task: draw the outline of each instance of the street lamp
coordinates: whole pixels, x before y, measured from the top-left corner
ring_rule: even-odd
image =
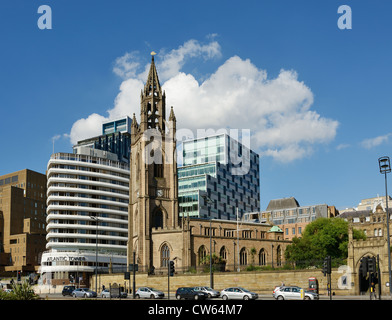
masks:
[[[211,219],[212,221],[211,214],[209,220],[210,224],[209,234],[210,240],[210,287],[213,288],[213,282],[212,265],[212,232]],[[202,197],[206,202],[210,204],[214,202],[206,195],[201,195]]]
[[[97,285],[97,279],[98,261],[98,222],[100,221],[97,216],[90,216],[91,219],[96,221],[96,256],[95,273],[95,290],[98,296]]]
[[[390,173],[391,171],[390,159],[386,156],[378,158],[379,164],[380,173],[385,175],[385,180],[386,200],[386,204],[387,226],[387,234],[388,256],[388,264],[389,282],[389,286],[390,296],[392,293],[392,289],[391,262],[390,241],[390,236],[389,227],[390,229],[389,221],[390,219],[388,207],[388,202],[387,181],[387,173]]]

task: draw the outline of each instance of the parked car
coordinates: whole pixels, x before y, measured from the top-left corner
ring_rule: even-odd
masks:
[[[62,295],[65,296],[67,295],[72,296],[72,292],[77,288],[74,286],[64,286],[62,291]]]
[[[101,292],[101,296],[102,298],[127,298],[127,292],[122,291],[121,293],[120,291],[120,297],[119,297],[117,293],[116,294],[110,293],[110,290],[106,289]]]
[[[177,300],[184,299],[192,299],[196,300],[200,299],[207,299],[208,297],[208,295],[204,292],[192,290],[194,289],[191,287],[180,287],[182,288],[178,288],[175,295]]]
[[[150,287],[141,287],[136,291],[135,296],[137,298],[149,298],[153,299],[158,298],[164,298],[164,294],[163,292]]]
[[[91,290],[87,288],[80,288],[78,289],[77,289],[72,292],[72,296],[76,298],[77,297],[89,298],[93,297],[97,297],[97,293],[96,292]]]
[[[234,299],[241,299],[245,300],[256,299],[258,298],[258,294],[250,291],[241,287],[230,287],[232,288],[227,288],[221,291],[221,296],[223,300]]]
[[[201,292],[205,292],[208,296],[208,298],[213,298],[218,297],[220,296],[220,292],[213,289],[209,287],[205,287],[201,286],[202,287],[194,287],[193,290],[196,291]]]
[[[279,286],[281,287],[276,287],[273,292],[273,297],[278,300],[303,300],[301,299],[310,300],[318,300],[320,296],[316,293],[303,290],[303,295],[301,298],[301,290],[303,289],[297,286]]]

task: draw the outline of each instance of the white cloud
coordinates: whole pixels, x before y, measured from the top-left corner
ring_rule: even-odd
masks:
[[[174,105],[179,128],[189,128],[194,130],[198,128],[225,128],[250,129],[252,134],[252,148],[260,152],[264,155],[271,156],[281,161],[291,161],[312,154],[312,145],[320,143],[326,143],[334,139],[338,125],[337,121],[322,117],[310,108],[313,102],[313,95],[310,89],[302,82],[298,81],[298,75],[295,71],[281,70],[276,79],[268,79],[266,71],[260,70],[249,61],[235,56],[229,59],[213,74],[200,85],[193,76],[189,74],[179,73],[167,81],[164,85],[167,97],[168,106]]]
[[[341,143],[343,144],[339,144],[336,148],[338,150],[342,150],[350,147],[350,145],[348,144]]]
[[[215,72],[199,83],[193,75],[181,71],[184,64],[192,58],[212,59],[221,57],[220,45],[214,40],[215,36],[211,36],[209,43],[203,44],[195,40],[189,40],[179,47],[168,52],[161,50],[155,59],[162,87],[166,91],[167,107],[173,106],[176,114],[178,128],[185,128],[193,130],[211,128],[217,130],[221,128],[250,129],[252,136],[252,148],[266,156],[271,156],[282,161],[291,161],[302,158],[312,153],[314,145],[331,142],[336,135],[338,124],[335,120],[322,117],[316,112],[310,109],[314,101],[313,93],[303,82],[298,80],[298,74],[292,70],[281,70],[276,78],[268,79],[267,72],[258,68],[249,60],[244,60],[237,56],[233,56],[224,62]],[[95,114],[76,121],[71,130],[70,137],[72,142],[99,134],[102,121],[126,115],[131,116],[134,112],[138,117],[140,113],[140,93],[146,79],[150,62],[143,69],[135,51],[116,59],[113,71],[124,79],[120,87],[120,91],[115,99],[113,108],[108,111],[108,118]]]
[[[94,113],[90,115],[85,119],[83,118],[76,121],[73,125],[70,132],[69,137],[72,144],[76,144],[78,141],[96,136],[102,134],[102,122],[108,119],[98,114]]]
[[[381,144],[387,142],[389,139],[389,135],[390,137],[391,133],[384,135],[373,138],[366,139],[361,142],[361,144],[364,148],[368,149],[381,145]]]

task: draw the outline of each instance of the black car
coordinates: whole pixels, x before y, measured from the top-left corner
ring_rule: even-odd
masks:
[[[64,286],[62,291],[62,295],[65,296],[67,295],[72,296],[72,292],[77,288],[74,286]]]
[[[189,299],[196,300],[203,299],[203,300],[208,298],[208,296],[206,293],[198,291],[193,290],[193,288],[191,287],[180,287],[182,288],[178,288],[176,292],[176,298],[177,300],[184,299]]]

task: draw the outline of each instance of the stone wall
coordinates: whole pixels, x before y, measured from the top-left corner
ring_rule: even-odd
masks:
[[[326,294],[327,282],[327,277],[324,277],[320,269],[315,270],[293,271],[273,271],[243,272],[239,273],[235,272],[214,273],[214,288],[220,290],[232,286],[240,286],[261,294],[272,294],[273,289],[283,283],[286,285],[296,285],[306,289],[308,288],[308,277],[316,277],[319,282],[320,294]],[[170,291],[173,295],[178,287],[187,286],[198,286],[202,285],[206,286],[210,286],[210,277],[209,273],[204,273],[200,274],[181,274],[170,277]],[[136,288],[143,286],[149,286],[163,291],[167,296],[168,284],[168,276],[148,275],[144,273],[136,275]],[[99,275],[98,282],[99,292],[104,284],[107,289],[110,284],[116,283],[127,288],[133,285],[133,278],[131,273],[131,280],[124,280],[124,274],[110,274],[106,275]],[[338,280],[343,275],[336,270],[332,270],[332,291],[339,295],[348,295],[348,290],[338,289]],[[93,285],[93,289],[95,289],[95,278],[94,276],[89,280]]]

